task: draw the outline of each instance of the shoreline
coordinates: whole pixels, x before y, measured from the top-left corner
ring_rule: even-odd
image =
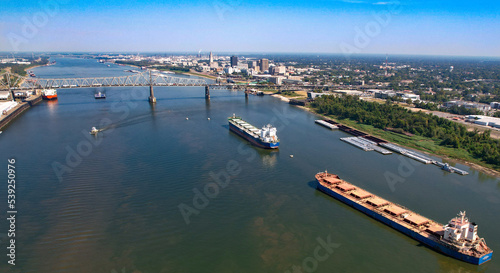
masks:
[[[189,72],[184,72],[180,74],[192,75],[190,76],[195,76],[208,79],[212,80],[216,80],[217,78],[218,77],[206,75],[197,73],[195,72],[191,72],[191,71]],[[174,70],[173,72],[175,72]]]
[[[446,155],[435,154],[430,152],[418,149],[394,142],[390,142],[398,145],[405,148],[418,151],[426,154],[432,156],[439,158],[443,161],[444,160],[452,162],[461,164],[467,166],[476,171],[482,172],[489,175],[493,176],[500,179],[500,171],[495,170],[491,168],[472,162],[470,162],[464,159],[451,158]],[[300,108],[313,114],[319,117],[327,119],[333,119],[331,118],[317,113],[312,109],[304,106],[294,105],[296,107]],[[346,126],[351,126],[342,122],[336,119],[334,120]],[[283,96],[277,95],[271,95],[278,98]],[[358,130],[363,132],[365,131],[355,128]]]
[[[47,66],[45,65],[36,65],[34,66],[25,68],[24,71],[27,72],[28,70],[40,67]]]

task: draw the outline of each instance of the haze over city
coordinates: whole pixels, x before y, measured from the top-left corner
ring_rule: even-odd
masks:
[[[287,52],[383,54],[415,54],[481,56],[500,56],[500,36],[496,34],[500,28],[498,13],[500,5],[498,1],[390,1],[386,2],[357,0],[329,1],[272,1],[260,2],[220,0],[214,1],[170,1],[163,3],[156,1],[88,1],[44,0],[37,2],[26,1],[22,2],[11,1],[2,3],[0,30],[0,51],[13,52],[29,51],[140,52]]]

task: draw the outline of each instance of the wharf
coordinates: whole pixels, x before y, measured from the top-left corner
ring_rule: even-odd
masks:
[[[383,139],[373,136],[331,120],[316,120],[316,123],[320,124],[328,128],[331,128],[327,125],[336,126],[340,130],[355,136],[356,137],[349,137],[341,138],[341,140],[361,149],[365,151],[376,151],[384,155],[392,154],[393,151],[425,164],[433,164],[448,172],[463,175],[468,175],[468,172],[448,165],[444,163],[436,161],[426,156],[411,150],[403,148],[395,144],[390,143]]]
[[[388,149],[396,152],[411,158],[425,164],[430,164],[434,161],[433,160],[423,155],[413,151],[405,149],[397,145],[389,143],[384,143],[380,145]]]
[[[29,98],[24,101],[28,103],[29,103],[30,106],[33,106],[41,102],[42,100],[42,96],[41,94],[37,94],[37,95],[30,96]]]
[[[449,166],[445,163],[439,162],[413,151],[405,149],[397,145],[389,143],[383,143],[385,144],[381,144],[381,146],[394,151],[425,164],[431,164],[431,163],[439,167],[444,170],[452,173],[456,173],[461,175],[465,175],[470,174],[466,171],[462,170],[455,167]]]
[[[36,92],[36,94],[28,97],[21,102],[10,101],[0,102],[4,107],[0,107],[0,109],[3,109],[0,114],[0,131],[8,124],[18,116],[31,107],[41,102],[42,100],[42,96],[40,92]]]
[[[30,104],[27,102],[21,102],[12,108],[8,110],[3,111],[0,115],[0,130],[1,130],[14,119],[25,111],[29,108],[30,108]]]
[[[345,138],[341,138],[342,141],[344,141],[365,151],[376,151],[380,153],[385,155],[392,154],[392,152],[383,148],[379,147],[376,142],[367,139],[363,137],[347,137]]]

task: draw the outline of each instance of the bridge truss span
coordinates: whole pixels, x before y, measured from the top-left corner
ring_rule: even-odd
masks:
[[[56,79],[44,78],[40,78],[21,76],[7,72],[0,75],[0,88],[8,89],[13,87],[17,89],[31,89],[38,88],[42,89],[55,88],[59,89],[64,88],[80,88],[97,87],[132,86],[204,86],[208,85],[205,79],[197,79],[171,76],[156,72],[145,71],[141,73],[136,73],[131,75],[115,77],[101,77],[79,78],[60,78]]]

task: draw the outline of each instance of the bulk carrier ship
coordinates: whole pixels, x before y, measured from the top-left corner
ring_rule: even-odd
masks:
[[[239,117],[236,117],[234,113],[233,116],[228,118],[229,126],[230,130],[234,132],[242,137],[246,139],[256,146],[263,148],[270,149],[275,149],[279,147],[279,140],[276,134],[277,131],[276,128],[268,124],[260,129],[246,122]]]
[[[487,247],[485,240],[477,235],[477,224],[468,220],[465,216],[465,212],[461,212],[458,216],[450,220],[446,226],[424,217],[397,204],[388,201],[340,179],[337,175],[331,174],[324,172],[316,174],[317,188],[321,191],[358,210],[430,247],[435,250],[457,259],[474,264],[479,265],[491,260],[493,251]]]

